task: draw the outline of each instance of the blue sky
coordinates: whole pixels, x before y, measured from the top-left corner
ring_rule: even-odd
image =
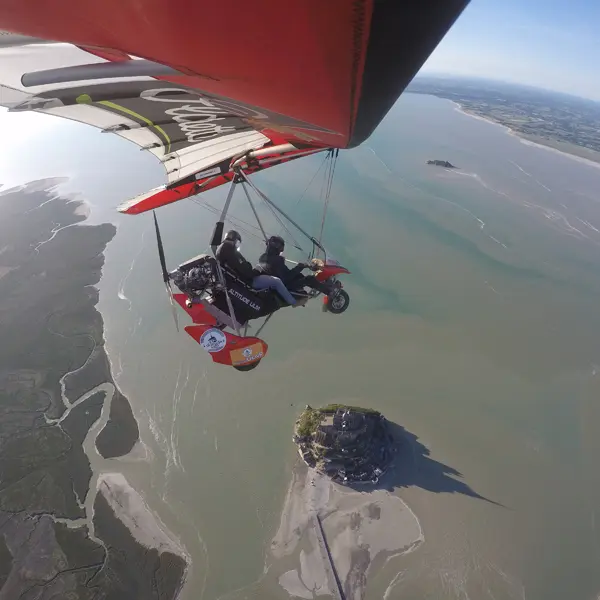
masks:
[[[447,73],[516,82],[600,100],[600,0],[472,0],[470,4],[424,66],[421,73]]]

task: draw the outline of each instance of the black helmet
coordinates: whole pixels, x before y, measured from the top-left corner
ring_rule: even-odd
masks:
[[[271,236],[267,241],[267,250],[270,250],[279,253],[283,251],[285,247],[285,242],[283,238],[279,236]]]
[[[242,239],[240,234],[238,232],[234,230],[229,230],[231,231],[228,231],[224,239],[230,241],[236,242],[236,241],[241,243]]]

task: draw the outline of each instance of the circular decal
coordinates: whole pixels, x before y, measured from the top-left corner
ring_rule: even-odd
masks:
[[[226,345],[226,336],[220,329],[212,328],[201,334],[200,343],[204,349],[211,353],[220,352]]]
[[[252,354],[252,348],[244,348],[242,352],[244,357],[247,358],[249,358]]]

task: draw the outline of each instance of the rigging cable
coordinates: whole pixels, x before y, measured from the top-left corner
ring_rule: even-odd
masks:
[[[331,150],[327,150],[323,159],[307,185],[301,194],[292,207],[294,210],[299,204],[306,194],[309,188],[312,184],[319,174],[321,170],[326,164],[331,155]],[[282,225],[279,230],[278,235],[281,235],[285,227]]]
[[[244,178],[249,185],[254,191],[259,198],[263,201],[281,227],[280,232],[283,228],[291,239],[294,244],[295,248],[303,252],[305,252],[284,222],[280,217],[272,206],[264,199],[256,186],[249,180],[244,173]]]
[[[242,182],[242,188],[250,205],[252,211],[256,219],[258,226],[259,226],[265,242],[266,244],[268,237],[264,229],[258,214],[249,193],[245,182]]]
[[[331,194],[332,186],[339,153],[339,149],[336,148],[334,157],[331,163],[331,167],[329,171],[329,176],[326,189],[324,201],[324,206],[320,232],[318,240],[321,244],[323,235],[324,227]]]
[[[305,188],[301,195],[295,203],[294,206],[295,207],[298,205],[305,195],[308,189],[315,179],[323,167],[330,156],[331,151],[327,151],[325,156],[319,167]]]
[[[273,202],[257,187],[253,183],[244,172],[240,168],[239,174],[249,185],[262,200],[282,216],[301,233],[314,244],[318,244],[314,237],[309,234],[297,223],[279,207]],[[303,251],[303,249],[299,246],[289,230],[286,229],[296,244],[299,250]]]
[[[289,229],[285,224],[282,219],[278,216],[275,210],[269,204],[265,202],[266,205],[273,215],[276,220],[278,221],[281,226],[286,232],[291,239],[297,249],[304,252],[303,248],[299,244]]]
[[[326,186],[329,176],[332,164],[332,160],[331,159],[333,155],[333,151],[330,151],[328,154],[329,161],[325,170],[323,180],[321,186],[319,197],[319,202],[324,203],[324,201],[326,190]]]
[[[239,224],[240,222],[245,223],[245,222],[238,218],[233,216],[227,216],[224,221],[227,222],[232,226],[247,234],[261,239],[258,235],[251,231],[243,227]],[[221,211],[218,208],[207,203],[195,202],[200,208],[203,208],[214,214],[220,215]],[[246,223],[248,226],[258,230],[258,228]]]
[[[259,240],[263,241],[263,237],[241,226],[238,223],[243,223],[259,232],[259,228],[237,217],[232,216],[228,216],[224,219],[238,230]],[[193,198],[192,201],[200,207],[205,209],[212,213],[219,215],[221,210],[205,201],[199,201]],[[236,221],[240,222],[236,223]]]
[[[264,237],[247,229],[238,223],[242,223],[258,232],[262,229],[238,217],[229,215],[224,219],[234,227],[240,231],[257,239],[263,242],[266,241]],[[294,244],[295,248],[303,252],[305,251],[296,240],[291,232],[273,208],[266,202],[264,202],[282,228],[286,231]],[[191,198],[194,203],[210,212],[219,215],[221,214],[221,210],[205,201],[201,201],[195,198]]]

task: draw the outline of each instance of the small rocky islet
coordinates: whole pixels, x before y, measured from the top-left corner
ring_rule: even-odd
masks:
[[[433,160],[427,160],[427,164],[429,165],[438,166],[446,168],[459,168],[454,165],[449,162],[450,161],[442,160],[435,159]]]

